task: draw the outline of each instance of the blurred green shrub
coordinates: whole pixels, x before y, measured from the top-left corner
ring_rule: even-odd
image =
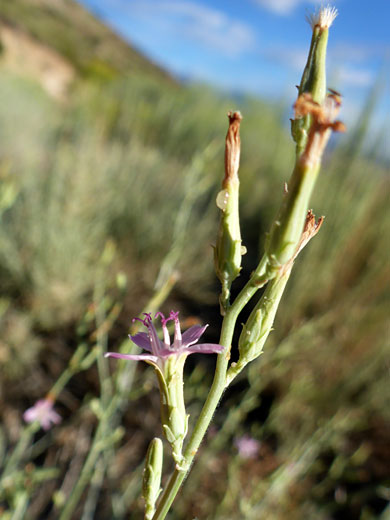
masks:
[[[204,288],[209,284],[215,219],[214,200],[221,181],[221,155],[226,122],[224,118],[230,103],[225,99],[219,100],[216,94],[201,87],[187,90],[168,87],[162,88],[149,79],[119,80],[103,88],[91,83],[80,83],[67,107],[56,106],[31,84],[12,77],[3,77],[0,88],[11,101],[0,108],[2,133],[0,147],[3,167],[7,166],[12,173],[18,194],[13,206],[5,212],[0,236],[0,263],[9,285],[26,299],[38,321],[46,326],[59,325],[76,318],[94,281],[96,260],[108,236],[113,236],[120,244],[121,259],[136,280],[140,269],[146,287],[150,289],[162,258],[169,252],[178,225],[181,230],[181,251],[176,256],[182,279],[183,290],[187,292],[194,289],[205,274]],[[260,104],[248,116],[248,134],[254,127],[256,119],[266,121],[267,130],[279,136],[282,132],[276,117]],[[248,143],[246,150],[246,172],[255,171],[256,156]],[[185,214],[180,213],[178,218],[185,219],[185,223],[174,224],[182,202],[190,194],[191,200]],[[275,160],[259,135],[260,146],[267,155],[260,160],[266,164]],[[252,172],[242,184],[249,194],[255,176]]]

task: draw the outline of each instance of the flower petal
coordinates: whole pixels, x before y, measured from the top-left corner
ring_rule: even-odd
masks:
[[[37,401],[34,406],[26,410],[23,415],[24,420],[28,423],[31,423],[35,421],[39,422],[41,426],[45,431],[49,430],[52,424],[59,424],[62,419],[60,415],[54,411],[53,407],[54,403],[51,399],[45,398]]]
[[[217,344],[199,344],[195,345],[185,349],[184,352],[188,354],[199,353],[209,354],[216,353],[221,353],[224,349],[225,348],[221,345]]]
[[[149,352],[153,352],[152,351],[149,335],[148,334],[144,332],[139,332],[141,333],[138,333],[133,336],[129,336],[132,341],[140,348]]]
[[[36,411],[34,407],[30,407],[32,408],[28,408],[23,414],[23,419],[27,422],[29,423],[35,421],[37,417]]]
[[[155,364],[157,364],[158,360],[158,357],[153,355],[145,354],[134,355],[130,354],[123,354],[111,352],[104,353],[104,357],[110,357],[127,360],[142,361],[149,362]]]
[[[52,411],[50,416],[50,420],[55,424],[57,424],[61,423],[62,419],[62,418],[58,413],[53,410]]]
[[[51,427],[51,418],[49,417],[43,417],[40,419],[40,423],[43,429],[43,430],[48,431]]]
[[[174,355],[179,355],[183,353],[181,348],[177,349],[173,348],[163,348],[165,349],[161,349],[158,354],[158,358],[163,359],[167,358]]]
[[[185,331],[182,335],[182,347],[184,347],[192,345],[198,341],[208,326],[209,325],[202,326],[198,325],[194,325]]]

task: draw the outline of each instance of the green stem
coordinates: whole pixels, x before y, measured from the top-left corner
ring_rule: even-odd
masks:
[[[85,358],[84,357],[87,349],[84,344],[80,344],[76,350],[70,361],[68,366],[62,373],[52,387],[48,394],[55,400],[56,400],[63,389],[69,381],[74,374],[81,370],[82,370],[81,365]]]
[[[89,452],[79,477],[76,483],[70,493],[66,504],[58,519],[61,520],[71,520],[74,510],[77,506],[80,499],[85,488],[88,484],[94,471],[95,466],[101,454],[103,447],[101,440],[107,435],[113,413],[116,409],[117,405],[117,400],[114,396],[99,423]]]
[[[102,451],[102,442],[110,429],[112,431],[119,420],[122,411],[122,407],[124,400],[124,391],[128,392],[131,387],[132,379],[127,377],[126,382],[127,382],[126,389],[115,393],[104,409],[104,413],[99,423],[88,455],[86,459],[80,475],[69,495],[69,498],[59,518],[61,520],[70,520],[86,487],[94,474],[94,470]],[[176,278],[172,276],[164,285],[153,297],[150,301],[148,308],[158,306],[166,299],[172,287],[176,280]],[[125,372],[125,367],[119,367],[115,376],[115,384],[118,385]],[[102,357],[101,352],[98,358]]]
[[[4,482],[7,476],[11,474],[17,467],[20,461],[25,455],[26,451],[32,440],[33,436],[40,427],[39,422],[33,422],[23,429],[23,430],[17,444],[8,460],[4,469],[2,477],[0,481],[0,495],[2,490],[4,487]]]
[[[291,259],[295,252],[301,236],[306,217],[311,195],[313,191],[320,168],[320,158],[316,163],[312,164],[300,159],[296,164],[292,175],[288,185],[288,192],[286,193],[277,217],[272,226],[266,250],[274,265],[281,266],[285,264]]]
[[[186,447],[181,465],[175,469],[161,498],[152,520],[163,520],[168,512],[188,472],[221,398],[226,386],[226,374],[230,357],[231,343],[237,319],[241,311],[258,289],[266,283],[268,274],[268,259],[265,255],[260,262],[258,267],[246,285],[242,290],[232,305],[226,312],[223,321],[220,339],[220,344],[225,346],[225,352],[221,353],[218,357],[214,380],[207,398],[189,441]]]
[[[160,520],[164,519],[188,472],[192,461],[204,436],[224,390],[227,368],[230,355],[230,344],[234,329],[235,320],[231,319],[231,310],[228,310],[224,318],[221,336],[221,344],[228,346],[227,351],[219,355],[218,358],[214,380],[206,401],[184,453],[183,461],[180,468],[176,467],[156,510],[153,520]]]
[[[106,472],[107,464],[104,458],[106,457],[100,457],[97,462],[95,466],[94,472],[90,481],[91,483],[85,503],[83,511],[82,520],[93,520],[95,514],[96,508],[99,498],[100,490],[101,490]]]
[[[113,395],[113,388],[111,379],[108,360],[103,356],[107,350],[107,334],[104,330],[103,324],[105,323],[106,315],[104,304],[105,289],[104,281],[104,271],[95,286],[94,297],[94,303],[96,310],[96,315],[97,345],[98,349],[97,364],[101,393],[100,399],[104,410],[107,407]]]
[[[290,266],[286,266],[268,283],[267,287],[256,306],[253,310],[243,328],[239,341],[239,349],[240,355],[237,363],[232,363],[227,372],[226,382],[227,387],[239,373],[244,369],[246,365],[258,357],[262,352],[265,344],[272,329],[273,324],[278,307],[290,275],[292,266],[292,261]]]
[[[28,505],[29,500],[29,496],[27,491],[22,491],[17,497],[15,507],[10,518],[10,520],[22,520],[25,518],[26,512]]]
[[[319,169],[320,159],[313,164],[300,160],[306,147],[308,137],[307,133],[311,125],[311,118],[307,117],[303,120],[294,121],[292,129],[294,138],[297,144],[297,162],[278,216],[272,227],[265,253],[258,267],[231,307],[228,306],[228,284],[223,282],[224,293],[222,299],[223,306],[226,311],[223,321],[220,342],[225,347],[225,351],[219,355],[213,383],[203,408],[186,447],[182,463],[175,470],[161,498],[153,520],[163,520],[167,513],[181,485],[189,471],[190,466],[214,414],[224,390],[236,375],[231,372],[228,380],[227,372],[233,334],[238,315],[256,292],[269,280],[276,279],[271,288],[276,290],[275,305],[268,309],[270,322],[275,312],[289,274],[277,275],[279,269],[292,259],[297,249],[306,217],[309,201]],[[328,30],[316,25],[314,29],[310,52],[300,88],[300,92],[310,92],[316,102],[322,103],[325,92],[325,61]],[[228,257],[225,250],[220,254],[216,255],[218,259]]]

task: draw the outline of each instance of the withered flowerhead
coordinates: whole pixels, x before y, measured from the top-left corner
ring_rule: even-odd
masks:
[[[333,91],[327,95],[323,104],[320,104],[314,101],[310,93],[304,93],[299,96],[294,106],[295,112],[295,117],[298,119],[310,115],[312,120],[305,149],[300,159],[303,164],[312,167],[321,160],[322,154],[330,136],[332,130],[338,132],[343,132],[347,129],[341,121],[335,120],[338,114],[341,106],[341,96],[337,93]]]
[[[225,154],[225,177],[223,183],[223,187],[226,187],[226,184],[233,180],[238,180],[238,174],[240,155],[240,124],[242,120],[241,112],[237,111],[235,112],[228,112],[229,126],[226,137]]]
[[[324,218],[322,215],[316,222],[316,218],[311,208],[307,213],[305,222],[303,230],[295,252],[291,259],[281,268],[283,270],[280,272],[285,272],[290,271],[292,267],[295,260],[298,255],[302,250],[308,243],[318,232],[323,224]]]

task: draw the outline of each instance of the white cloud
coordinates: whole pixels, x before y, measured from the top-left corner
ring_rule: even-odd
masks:
[[[336,75],[338,82],[345,86],[352,87],[367,87],[373,84],[375,77],[372,71],[367,69],[359,68],[344,66],[337,71]]]
[[[136,0],[128,3],[131,13],[139,15],[153,19],[153,23],[160,28],[179,39],[196,41],[208,49],[212,48],[229,57],[236,57],[257,47],[255,34],[251,27],[230,17],[222,11],[190,0]]]
[[[280,46],[274,46],[270,48],[262,51],[261,50],[260,54],[265,57],[272,62],[280,64],[284,67],[287,67],[295,72],[298,71],[302,72],[306,64],[308,53],[307,48],[290,47]]]
[[[280,15],[287,15],[296,9],[299,5],[304,4],[316,4],[320,5],[323,4],[323,0],[252,0],[257,4],[264,8],[274,12]]]
[[[341,42],[335,44],[331,50],[332,57],[333,56],[341,61],[348,61],[356,63],[361,63],[374,58],[381,58],[386,56],[390,56],[390,46],[370,43],[371,44],[359,44],[355,42],[353,43]]]
[[[363,46],[354,52],[352,47],[345,47],[343,52],[332,50],[329,62],[328,72],[333,82],[344,87],[353,87],[364,88],[372,85],[376,77],[371,67],[369,67],[365,58],[373,54],[373,49],[369,49]],[[306,64],[308,53],[307,48],[274,46],[274,47],[260,53],[268,59],[289,68],[295,72],[302,73]]]

